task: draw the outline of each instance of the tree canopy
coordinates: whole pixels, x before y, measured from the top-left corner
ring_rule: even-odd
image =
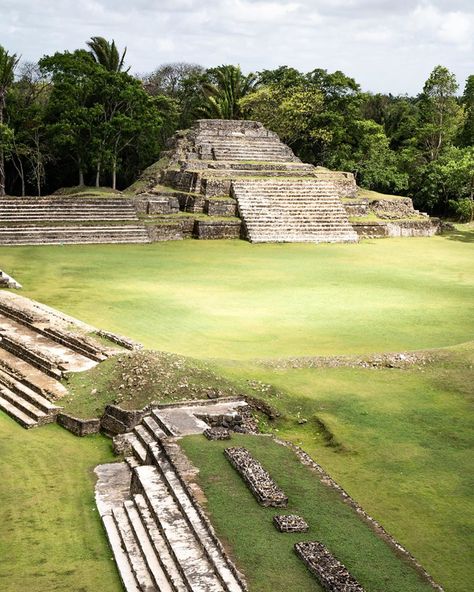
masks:
[[[196,118],[256,119],[275,132],[306,162],[354,173],[359,185],[382,192],[409,195],[420,208],[439,214],[454,214],[467,219],[473,198],[474,74],[468,77],[461,97],[455,76],[445,66],[437,65],[421,85],[421,93],[416,97],[364,92],[355,80],[341,71],[331,72],[317,67],[306,73],[287,66],[246,74],[239,66],[228,64],[206,69],[197,64],[179,62],[163,64],[148,74],[132,76],[125,67],[126,47],[121,53],[114,42],[96,35],[87,41],[84,48],[43,57],[38,64],[22,64],[15,74],[19,59],[0,46],[0,193],[37,194],[71,184],[107,184],[121,188],[132,182],[143,168],[157,160],[168,139],[177,129],[189,127]]]

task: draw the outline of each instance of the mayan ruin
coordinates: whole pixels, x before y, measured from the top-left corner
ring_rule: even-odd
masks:
[[[0,0],[0,355],[0,592],[472,592],[474,577],[473,401],[474,389],[474,75],[472,67],[474,8],[462,1],[421,0],[415,3],[228,0],[124,3],[98,0],[81,4]]]

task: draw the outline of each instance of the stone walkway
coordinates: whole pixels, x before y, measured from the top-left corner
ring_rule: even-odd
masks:
[[[127,592],[146,591],[241,592],[247,589],[243,579],[227,556],[209,521],[183,476],[188,461],[173,438],[169,438],[169,432],[184,434],[201,433],[210,426],[197,416],[236,418],[238,409],[246,402],[235,400],[222,401],[155,409],[138,424],[132,432],[117,437],[121,447],[127,446],[132,455],[123,463],[99,466],[95,469],[99,479],[96,488],[97,505],[113,551],[121,578]]]

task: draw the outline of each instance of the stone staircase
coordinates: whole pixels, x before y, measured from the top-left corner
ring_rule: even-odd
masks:
[[[186,406],[177,415],[161,417],[162,409],[154,409],[129,433],[116,437],[116,443],[132,452],[125,463],[98,466],[96,472],[99,477],[96,489],[96,500],[122,580],[127,591],[146,591],[241,592],[247,589],[243,579],[227,556],[210,523],[182,475],[183,455],[177,443],[170,437],[171,430],[168,424],[170,417],[181,417],[183,428],[201,431],[208,426],[195,418],[194,424],[190,423]]]
[[[238,203],[239,212],[244,222],[249,240],[253,242],[355,242],[359,239],[348,220],[347,215],[334,187],[331,183],[314,179],[248,179],[233,181],[231,191]]]
[[[149,243],[150,239],[145,227],[137,225],[123,225],[121,226],[69,226],[61,227],[57,226],[45,227],[6,227],[0,228],[0,244],[9,246],[18,245],[38,245],[71,244],[130,243]]]
[[[140,223],[132,200],[121,198],[5,198],[0,201],[0,244],[5,245],[68,244],[107,243],[146,243],[150,242],[146,228]]]
[[[103,346],[83,333],[71,330],[72,318],[59,318],[59,313],[16,295],[6,292],[0,292],[0,409],[9,415],[25,428],[31,428],[55,421],[60,408],[55,402],[68,392],[60,381],[67,373],[87,370],[106,358],[114,349]]]

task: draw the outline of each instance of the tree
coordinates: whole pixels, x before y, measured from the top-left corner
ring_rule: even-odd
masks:
[[[461,101],[465,111],[465,121],[460,136],[461,145],[466,146],[474,146],[474,75],[470,75],[467,79],[463,95]]]
[[[11,160],[16,178],[20,180],[21,196],[26,195],[26,186],[29,180],[34,184],[38,196],[46,177],[45,164],[51,160],[44,117],[45,112],[50,92],[50,86],[35,63],[26,62],[21,65],[17,79],[11,87],[6,111],[10,126],[14,132],[13,143],[11,153]]]
[[[419,141],[425,152],[428,161],[434,161],[439,157],[444,147],[451,143],[457,132],[461,122],[462,112],[455,96],[458,86],[455,76],[446,68],[442,66],[436,66],[425,83],[419,102],[420,118],[420,128],[418,134]]]
[[[240,104],[241,99],[251,92],[254,88],[258,77],[253,72],[245,76],[242,72],[240,66],[227,65],[223,65],[216,68],[213,68],[206,71],[207,80],[203,85],[203,105],[198,109],[199,114],[207,118],[226,119],[242,119],[242,114]]]
[[[415,197],[416,203],[434,212],[445,214],[450,210],[457,211],[457,204],[461,202],[465,204],[474,203],[474,146],[462,148],[451,146],[435,161],[430,162],[423,171],[419,183],[420,188]]]
[[[4,122],[4,113],[6,105],[7,93],[14,80],[14,73],[19,61],[19,57],[15,54],[9,54],[0,44],[0,197],[5,196],[5,185],[6,181],[5,164],[5,156],[6,152],[11,150],[13,139],[13,132]]]
[[[127,50],[125,47],[121,57],[114,41],[110,42],[103,37],[95,36],[85,43],[90,47],[92,56],[94,60],[108,71],[113,72],[118,72],[122,71]]]

